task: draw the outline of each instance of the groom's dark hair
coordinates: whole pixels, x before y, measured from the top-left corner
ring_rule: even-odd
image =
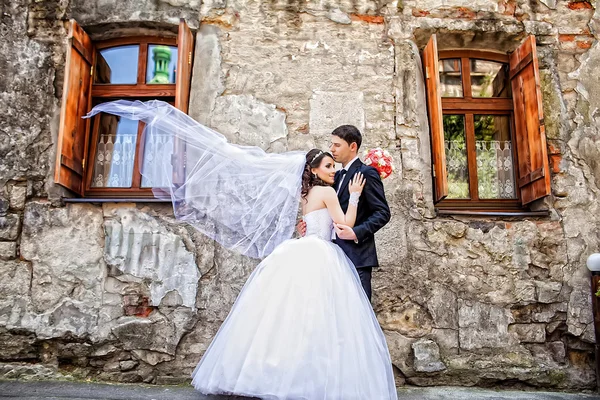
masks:
[[[362,136],[359,130],[355,126],[351,125],[342,125],[333,130],[332,134],[344,140],[350,145],[353,143],[357,143],[357,151],[360,147],[362,142]]]

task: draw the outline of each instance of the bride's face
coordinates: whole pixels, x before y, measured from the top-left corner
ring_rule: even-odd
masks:
[[[312,173],[317,175],[320,179],[329,184],[333,185],[334,181],[335,171],[335,164],[333,159],[329,156],[325,156],[322,160],[318,168],[312,168]]]

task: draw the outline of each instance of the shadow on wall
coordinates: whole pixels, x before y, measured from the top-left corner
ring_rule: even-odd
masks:
[[[471,30],[465,31],[453,31],[446,29],[428,29],[418,28],[414,30],[415,42],[420,50],[424,47],[432,34],[437,34],[438,50],[463,49],[477,49],[489,51],[496,51],[504,53],[508,53],[514,51],[522,41],[527,34],[523,31],[517,33],[513,33],[498,31],[475,31]]]

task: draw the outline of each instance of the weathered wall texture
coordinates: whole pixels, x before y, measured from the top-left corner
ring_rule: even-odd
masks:
[[[91,1],[77,0],[35,1],[2,2],[0,19],[0,277],[0,377],[55,377],[59,375],[131,382],[185,382],[219,326],[256,262],[230,253],[173,218],[168,206],[153,204],[64,204],[59,200],[63,191],[53,184],[52,178],[64,62],[65,21],[75,17],[95,39],[156,30],[173,31],[182,16],[197,30],[190,114],[238,143],[255,144],[271,151],[325,147],[332,128],[347,122],[362,128],[366,147],[383,146],[393,153],[399,171],[384,183],[394,218],[377,236],[382,266],[374,275],[374,307],[389,342],[398,384],[526,385],[571,389],[592,388],[595,384],[593,361],[594,337],[586,256],[600,250],[600,102],[598,12],[590,2],[545,0],[347,1],[342,2],[225,0]],[[537,37],[554,193],[537,207],[550,207],[549,218],[435,217],[432,199],[429,137],[418,51],[432,33],[437,33],[440,48],[478,48],[511,52],[528,33]]]

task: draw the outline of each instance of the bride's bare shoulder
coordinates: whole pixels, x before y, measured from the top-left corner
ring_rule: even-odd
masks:
[[[325,196],[333,194],[331,193],[335,194],[335,189],[331,186],[316,186],[312,188],[311,188],[309,192],[309,194],[310,194],[321,196]]]

